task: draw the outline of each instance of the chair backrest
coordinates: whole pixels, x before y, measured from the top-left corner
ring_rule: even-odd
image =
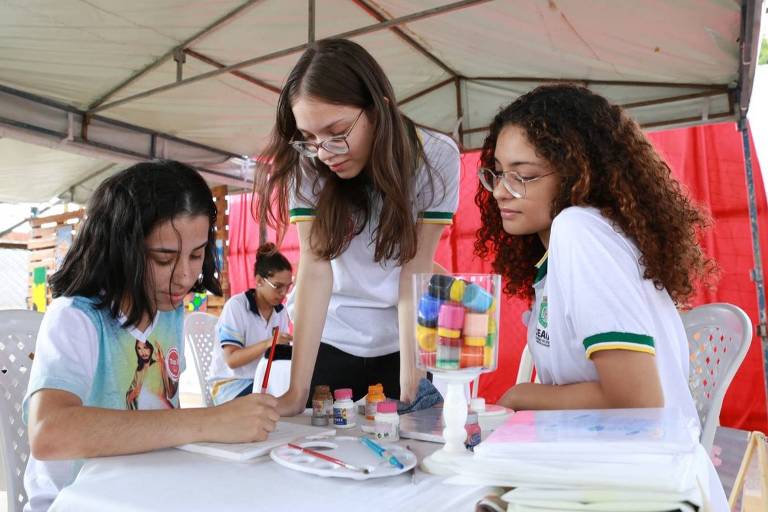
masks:
[[[199,382],[204,401],[206,406],[210,407],[214,405],[207,379],[209,375],[216,338],[215,331],[218,318],[216,316],[202,312],[195,312],[187,315],[184,324],[184,330],[185,338],[191,345]]]
[[[21,511],[27,500],[23,482],[24,474],[30,452],[26,427],[22,421],[22,402],[26,393],[32,361],[31,356],[34,350],[37,335],[43,314],[26,310],[5,310],[0,312],[0,389],[2,395],[0,402],[0,434],[2,438],[2,445],[7,497],[7,511],[12,512]]]
[[[525,344],[521,356],[516,380],[516,384],[524,383],[528,383],[532,381],[534,369],[534,364],[532,356],[527,344]]]
[[[730,384],[746,354],[752,338],[752,324],[745,312],[736,306],[725,303],[713,303],[696,307],[681,315],[688,340],[690,360],[689,386],[693,396],[702,427],[701,444],[710,452],[718,424],[723,399]]]

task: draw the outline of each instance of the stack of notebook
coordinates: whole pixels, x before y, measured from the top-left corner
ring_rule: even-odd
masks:
[[[476,448],[474,457],[460,468],[455,481],[517,488],[503,496],[511,510],[622,510],[645,511],[668,510],[696,510],[703,504],[702,489],[708,488],[707,477],[708,457],[697,441],[698,426],[689,421],[676,409],[622,409],[616,410],[525,411],[515,413]]]

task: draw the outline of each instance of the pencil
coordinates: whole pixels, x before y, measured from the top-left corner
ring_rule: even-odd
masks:
[[[273,327],[273,335],[272,339],[270,352],[266,369],[262,383],[261,388],[261,393],[266,393],[269,376],[270,375],[271,365],[274,357],[276,345],[279,335],[279,327]]]

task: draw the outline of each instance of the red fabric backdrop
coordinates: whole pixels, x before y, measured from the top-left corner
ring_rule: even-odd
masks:
[[[652,133],[648,136],[656,148],[666,159],[676,176],[688,189],[692,197],[711,211],[715,224],[704,240],[705,250],[720,264],[721,276],[715,290],[699,292],[692,303],[727,302],[738,305],[748,313],[755,325],[757,321],[756,291],[750,277],[753,261],[741,136],[732,122],[713,125]],[[474,203],[478,152],[463,155],[460,206],[453,226],[444,234],[436,257],[437,261],[451,271],[474,272],[489,272],[491,265],[474,257],[472,250],[475,232],[479,226],[479,212]],[[765,389],[762,370],[762,357],[759,338],[755,337],[748,353],[726,396],[721,416],[722,425],[752,430],[767,430]],[[507,298],[502,300],[500,333],[502,338],[497,372],[482,375],[479,393],[493,403],[515,380],[521,352],[525,342],[525,331],[520,318],[526,307],[520,300]],[[230,197],[230,236],[229,273],[232,294],[253,286],[253,264],[258,241],[258,227],[250,212],[250,196],[243,195]],[[754,168],[764,268],[768,249],[768,208],[760,171],[755,157]],[[299,258],[296,231],[291,228],[280,250],[295,264]]]

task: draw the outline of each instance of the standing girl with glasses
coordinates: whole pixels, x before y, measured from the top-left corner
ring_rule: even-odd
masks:
[[[437,244],[446,225],[450,224],[458,203],[459,151],[450,137],[418,128],[397,109],[394,92],[381,67],[362,47],[348,40],[318,40],[303,54],[289,76],[278,100],[277,120],[271,142],[260,160],[267,163],[259,171],[260,211],[282,231],[289,220],[298,223],[300,261],[293,312],[295,341],[290,390],[279,401],[282,414],[294,414],[303,411],[311,384],[328,384],[333,388],[352,387],[355,400],[363,396],[371,383],[383,382],[387,395],[413,400],[419,377],[415,370],[411,324],[412,313],[411,274],[430,271]]]
[[[259,360],[271,346],[273,328],[280,330],[278,344],[289,344],[293,337],[288,333],[289,317],[282,303],[292,284],[292,266],[285,256],[278,251],[273,243],[266,243],[258,248],[254,268],[256,287],[235,295],[227,301],[217,322],[216,333],[218,344],[214,347],[211,375],[208,379],[211,384],[211,392],[214,402],[218,404],[252,393],[254,377]]]

